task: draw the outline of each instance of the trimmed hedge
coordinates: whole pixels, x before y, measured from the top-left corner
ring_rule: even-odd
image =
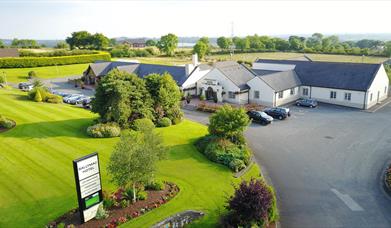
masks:
[[[170,119],[166,117],[164,117],[158,121],[158,126],[161,127],[167,127],[171,126],[172,123]]]
[[[87,63],[91,63],[99,60],[106,61],[110,61],[111,57],[109,53],[101,52],[97,54],[75,55],[71,56],[53,57],[24,57],[0,58],[0,68],[22,68],[37,67],[46,66],[63,65],[76,64]]]

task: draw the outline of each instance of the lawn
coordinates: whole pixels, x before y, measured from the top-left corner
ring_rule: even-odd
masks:
[[[28,71],[35,71],[38,78],[44,79],[64,77],[71,76],[82,75],[87,68],[89,64],[71,64],[73,65],[51,66],[44,67],[26,68],[16,68],[4,69],[0,69],[0,76],[4,72],[6,76],[8,82],[12,82],[15,83],[28,80]]]
[[[115,188],[109,181],[106,171],[106,165],[114,144],[118,141],[118,138],[112,139],[96,139],[88,138],[85,134],[85,129],[97,116],[83,109],[67,105],[60,105],[32,102],[25,99],[25,94],[15,90],[8,90],[0,89],[0,113],[17,121],[17,127],[0,135],[0,227],[42,227],[50,220],[77,206],[75,186],[72,165],[72,160],[95,151],[100,154],[103,189],[112,190]],[[188,209],[203,210],[207,215],[192,226],[196,227],[208,227],[216,225],[219,216],[224,210],[225,197],[233,191],[231,184],[240,180],[233,178],[231,171],[226,167],[210,162],[198,152],[192,144],[195,139],[205,134],[207,130],[205,126],[187,120],[180,124],[167,128],[159,129],[169,147],[169,153],[167,159],[159,163],[158,177],[178,184],[181,190],[178,196],[165,205],[124,225],[126,227],[147,227],[172,214]],[[258,176],[259,168],[255,164],[245,177]]]

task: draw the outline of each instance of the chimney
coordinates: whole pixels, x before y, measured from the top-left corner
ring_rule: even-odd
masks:
[[[197,53],[196,53],[192,55],[192,63],[194,67],[198,66],[199,65],[198,61],[198,57]]]
[[[192,63],[190,64],[186,64],[185,67],[186,72],[186,76],[189,76],[192,71],[199,65],[198,60],[198,56],[197,54],[193,54],[192,57]]]

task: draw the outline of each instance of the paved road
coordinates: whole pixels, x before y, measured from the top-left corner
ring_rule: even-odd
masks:
[[[384,193],[381,186],[380,174],[387,161],[391,159],[391,106],[387,106],[375,113],[369,113],[359,110],[327,105],[314,109],[309,109],[292,107],[293,114],[289,119],[282,121],[276,121],[268,126],[263,126],[252,124],[246,132],[246,136],[254,152],[255,157],[271,179],[276,189],[280,210],[282,227],[391,227],[391,200]],[[207,115],[202,113],[185,111],[186,117],[207,124]]]

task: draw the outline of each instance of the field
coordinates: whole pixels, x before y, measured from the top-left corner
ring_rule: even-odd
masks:
[[[0,75],[5,74],[8,82],[15,83],[28,80],[28,71],[35,71],[38,78],[44,79],[64,77],[71,76],[82,75],[87,68],[89,64],[72,64],[74,65],[51,66],[44,67],[26,68],[18,68],[4,69],[0,69]]]
[[[102,182],[104,190],[113,190],[114,186],[109,181],[106,171],[106,165],[114,144],[118,141],[118,138],[110,139],[96,139],[88,138],[85,133],[85,128],[90,125],[96,116],[88,111],[73,106],[38,103],[26,100],[25,93],[14,90],[0,89],[0,112],[7,117],[13,119],[17,122],[17,127],[9,131],[0,134],[0,227],[42,227],[49,221],[77,206],[76,193],[72,165],[72,160],[95,151],[99,153],[101,162]],[[214,226],[218,220],[218,216],[224,211],[224,205],[225,197],[233,191],[231,183],[240,181],[232,176],[232,172],[226,167],[208,161],[204,156],[197,152],[192,144],[195,139],[205,134],[207,130],[205,126],[189,121],[185,121],[178,125],[167,128],[158,129],[162,134],[169,149],[168,158],[159,163],[158,178],[176,183],[181,189],[180,193],[168,203],[124,225],[126,227],[148,227],[170,215],[188,209],[203,210],[207,215],[192,226],[196,227],[207,227]],[[258,176],[260,170],[255,164],[245,177]]]

